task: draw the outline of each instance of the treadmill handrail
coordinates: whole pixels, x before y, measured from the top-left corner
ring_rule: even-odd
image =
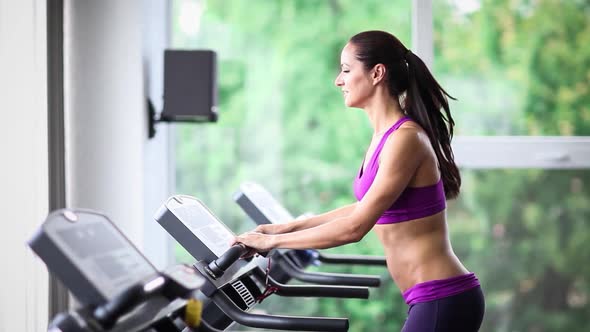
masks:
[[[275,293],[280,296],[291,297],[320,297],[343,298],[348,298],[369,299],[369,287],[347,286],[325,285],[287,285],[277,281],[269,275],[267,275],[260,269],[254,269],[255,275],[259,278],[261,282],[267,281],[269,285],[277,288]]]
[[[72,312],[62,312],[57,314],[49,323],[48,328],[48,332],[81,332],[92,331],[86,320],[80,316],[78,312],[74,311]]]
[[[197,331],[202,332],[222,332],[222,330],[217,329],[207,323],[205,320],[201,319],[200,325],[198,326]]]
[[[159,276],[152,280],[157,282],[156,286],[152,288],[147,288],[145,283],[136,284],[128,288],[116,296],[111,300],[96,308],[93,313],[94,319],[101,324],[104,328],[108,329],[112,327],[120,317],[133,309],[142,303],[150,297],[159,294],[164,287],[165,283],[165,278]]]
[[[344,318],[308,317],[301,317],[272,315],[254,314],[243,311],[238,307],[222,292],[217,292],[212,296],[212,300],[229,318],[238,323],[249,327],[260,328],[284,330],[305,331],[328,331],[332,332],[348,331],[349,325],[348,319]]]
[[[386,259],[384,256],[353,255],[329,254],[318,252],[318,256],[317,258],[320,262],[330,264],[339,264],[358,265],[381,266],[387,266]]]
[[[293,262],[288,259],[278,259],[277,261],[285,271],[288,274],[293,278],[301,281],[325,285],[340,285],[353,286],[376,287],[380,287],[381,280],[379,276],[370,275],[350,274],[329,273],[321,272],[306,272],[295,266]]]
[[[269,276],[268,278],[270,285],[278,288],[276,294],[280,296],[293,297],[319,297],[342,298],[348,298],[369,299],[369,287],[345,286],[339,286],[325,285],[321,286],[315,285],[286,285],[278,282]]]
[[[213,261],[207,266],[209,275],[215,279],[216,279],[222,276],[225,271],[245,254],[248,252],[249,248],[243,244],[237,243],[231,247],[223,254],[220,257]]]

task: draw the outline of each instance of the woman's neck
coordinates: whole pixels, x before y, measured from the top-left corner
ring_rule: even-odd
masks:
[[[373,98],[372,102],[364,108],[364,109],[368,116],[374,131],[373,136],[375,137],[383,134],[394,124],[404,116],[404,114],[398,101],[390,96],[383,98]]]

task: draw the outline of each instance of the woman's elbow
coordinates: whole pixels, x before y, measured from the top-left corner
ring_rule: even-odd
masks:
[[[360,242],[368,232],[363,229],[359,227],[355,227],[355,228],[349,230],[346,234],[346,239],[347,243],[353,243]]]
[[[343,231],[336,235],[331,237],[331,239],[327,239],[325,240],[330,242],[328,247],[342,246],[360,241],[357,234],[354,232],[350,231],[347,229]],[[322,248],[317,248],[320,249]]]

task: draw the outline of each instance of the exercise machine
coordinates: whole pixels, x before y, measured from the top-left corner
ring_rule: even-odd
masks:
[[[46,219],[28,243],[34,252],[73,295],[79,303],[79,309],[57,315],[49,325],[48,332],[86,332],[181,331],[189,326],[194,331],[219,331],[200,323],[200,305],[195,296],[197,292],[204,284],[205,280],[189,266],[183,265],[172,266],[164,271],[158,271],[106,216],[98,212],[87,210],[62,209],[50,213]]]
[[[274,280],[263,267],[267,265],[267,259],[260,257],[247,260],[239,258],[250,250],[241,244],[232,245],[235,234],[225,225],[198,199],[190,196],[177,195],[168,199],[155,214],[155,220],[196,259],[194,267],[206,280],[201,290],[211,301],[204,307],[203,316],[211,326],[224,330],[234,322],[251,327],[303,331],[348,331],[349,321],[345,318],[292,317],[286,316],[254,314],[249,312],[255,305],[267,296],[275,292],[278,296],[311,297],[368,298],[369,292],[367,287],[303,285],[285,285]]]

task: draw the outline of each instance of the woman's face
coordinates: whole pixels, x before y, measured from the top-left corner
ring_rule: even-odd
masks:
[[[344,98],[345,105],[349,107],[363,108],[366,104],[367,101],[371,96],[374,90],[374,86],[371,79],[370,73],[366,71],[362,63],[355,56],[355,48],[356,47],[349,43],[342,49],[341,56],[340,72],[335,80],[335,85],[341,88]]]

